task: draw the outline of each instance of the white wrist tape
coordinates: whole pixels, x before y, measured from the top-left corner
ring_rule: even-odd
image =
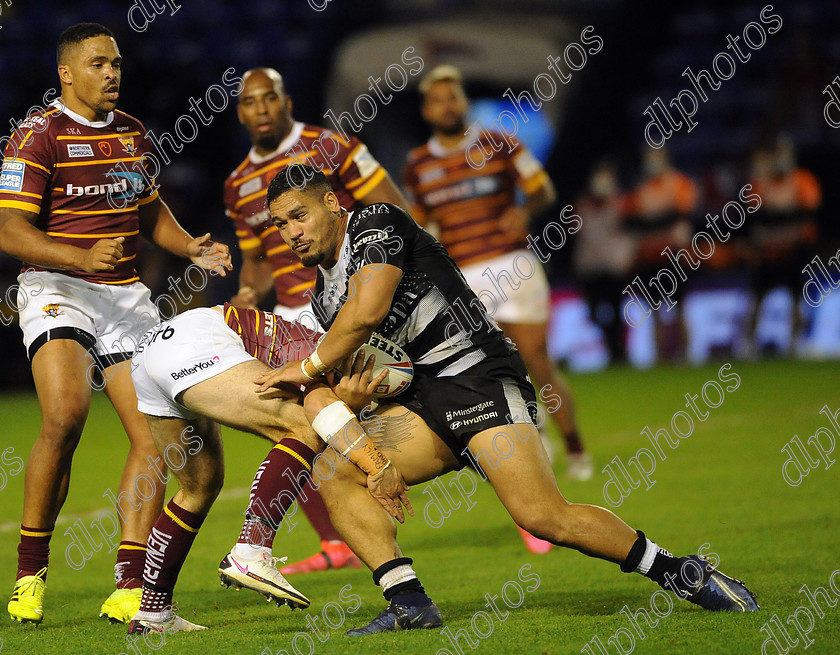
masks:
[[[319,436],[328,444],[332,436],[339,433],[349,421],[353,420],[355,416],[345,403],[340,401],[336,401],[323,409],[319,412],[312,422],[312,427]]]
[[[391,460],[388,460],[387,464],[374,474],[371,475],[377,476],[384,472],[391,464]]]
[[[328,368],[322,361],[319,356],[316,347],[316,349],[311,352],[309,356],[310,360],[319,372],[321,373],[325,372]]]
[[[304,376],[309,380],[314,380],[316,376],[314,377],[309,375],[309,374],[306,370],[306,360],[302,360],[304,361],[301,361],[301,370]]]

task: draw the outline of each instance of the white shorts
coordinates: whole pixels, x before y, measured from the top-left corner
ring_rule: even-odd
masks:
[[[190,310],[156,326],[145,334],[132,360],[132,376],[138,400],[138,411],[154,416],[192,419],[198,415],[177,401],[179,394],[200,382],[207,380],[239,364],[254,359],[246,351],[240,338],[225,322],[221,313],[208,307]]]
[[[529,324],[546,323],[549,315],[549,285],[541,264],[537,258],[528,250],[518,250],[507,254],[467,266],[461,269],[466,281],[482,302],[493,319],[499,322]]]
[[[105,367],[128,359],[135,350],[143,334],[159,321],[156,306],[150,301],[150,290],[140,282],[123,285],[110,285],[85,281],[59,273],[29,270],[19,276],[18,308],[24,343],[30,359],[43,344],[50,340],[66,338],[73,339],[87,348],[100,365]]]

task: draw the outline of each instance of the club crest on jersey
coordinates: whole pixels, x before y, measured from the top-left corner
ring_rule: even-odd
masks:
[[[106,141],[99,141],[98,146],[103,155],[107,157],[110,157],[112,153],[111,144]]]
[[[50,317],[55,318],[65,313],[59,308],[61,307],[57,304],[48,304],[41,308],[45,314],[44,318]]]
[[[122,146],[124,152],[133,157],[136,153],[134,142],[134,137],[119,137],[119,140]]]

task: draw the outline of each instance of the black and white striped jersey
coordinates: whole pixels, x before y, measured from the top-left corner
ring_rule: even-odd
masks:
[[[514,349],[472,291],[454,262],[440,243],[422,228],[403,210],[393,204],[377,203],[350,213],[339,260],[330,270],[318,268],[313,310],[326,331],[347,299],[347,281],[365,265],[389,264],[401,269],[403,273],[387,315],[375,331],[398,344],[410,357],[417,373],[429,376],[450,376],[465,372],[489,357],[508,356]]]

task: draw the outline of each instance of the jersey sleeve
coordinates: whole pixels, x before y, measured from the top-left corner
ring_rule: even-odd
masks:
[[[549,178],[542,165],[526,146],[520,142],[516,142],[517,146],[512,154],[510,161],[510,167],[516,184],[526,195],[530,195],[537,191]]]
[[[815,176],[808,171],[804,170],[799,170],[795,172],[796,178],[797,199],[799,204],[803,209],[812,211],[818,209],[821,203],[821,188]]]
[[[694,209],[698,200],[698,188],[688,176],[680,175],[675,202],[675,209],[682,214],[690,214]]]
[[[152,172],[150,169],[149,161],[152,157],[146,158],[145,154],[150,154],[148,150],[145,146],[147,142],[146,137],[146,131],[143,125],[139,124],[140,135],[135,141],[142,146],[137,150],[140,157],[140,162],[143,167],[146,174],[142,176],[149,184],[143,183],[143,187],[136,197],[137,204],[140,206],[150,203],[159,197],[159,185],[155,177],[159,170]]]
[[[342,145],[342,149],[346,151],[346,156],[339,165],[338,175],[344,187],[359,202],[386,177],[386,171],[372,155],[365,144],[350,136],[349,143],[346,147]]]
[[[4,158],[0,176],[0,207],[19,209],[37,214],[41,212],[44,195],[49,193],[49,184],[54,168],[54,149],[47,130],[40,132],[27,130],[24,134],[17,132],[8,141],[4,150]]]
[[[350,256],[358,262],[356,271],[366,265],[375,265],[388,264],[404,270],[407,251],[407,244],[418,227],[412,218],[404,211],[397,206],[385,203],[375,203],[358,211],[358,218],[350,232]]]
[[[413,158],[409,157],[403,169],[403,189],[410,203],[412,216],[421,224],[425,224],[428,220],[428,215],[425,208],[422,204],[422,196],[418,195],[419,183],[415,163]]]
[[[236,203],[236,194],[233,185],[232,179],[230,177],[225,181],[224,188],[224,197],[225,213],[234,223],[236,236],[241,250],[252,250],[261,247],[262,242],[245,220],[244,214],[235,209]]]

